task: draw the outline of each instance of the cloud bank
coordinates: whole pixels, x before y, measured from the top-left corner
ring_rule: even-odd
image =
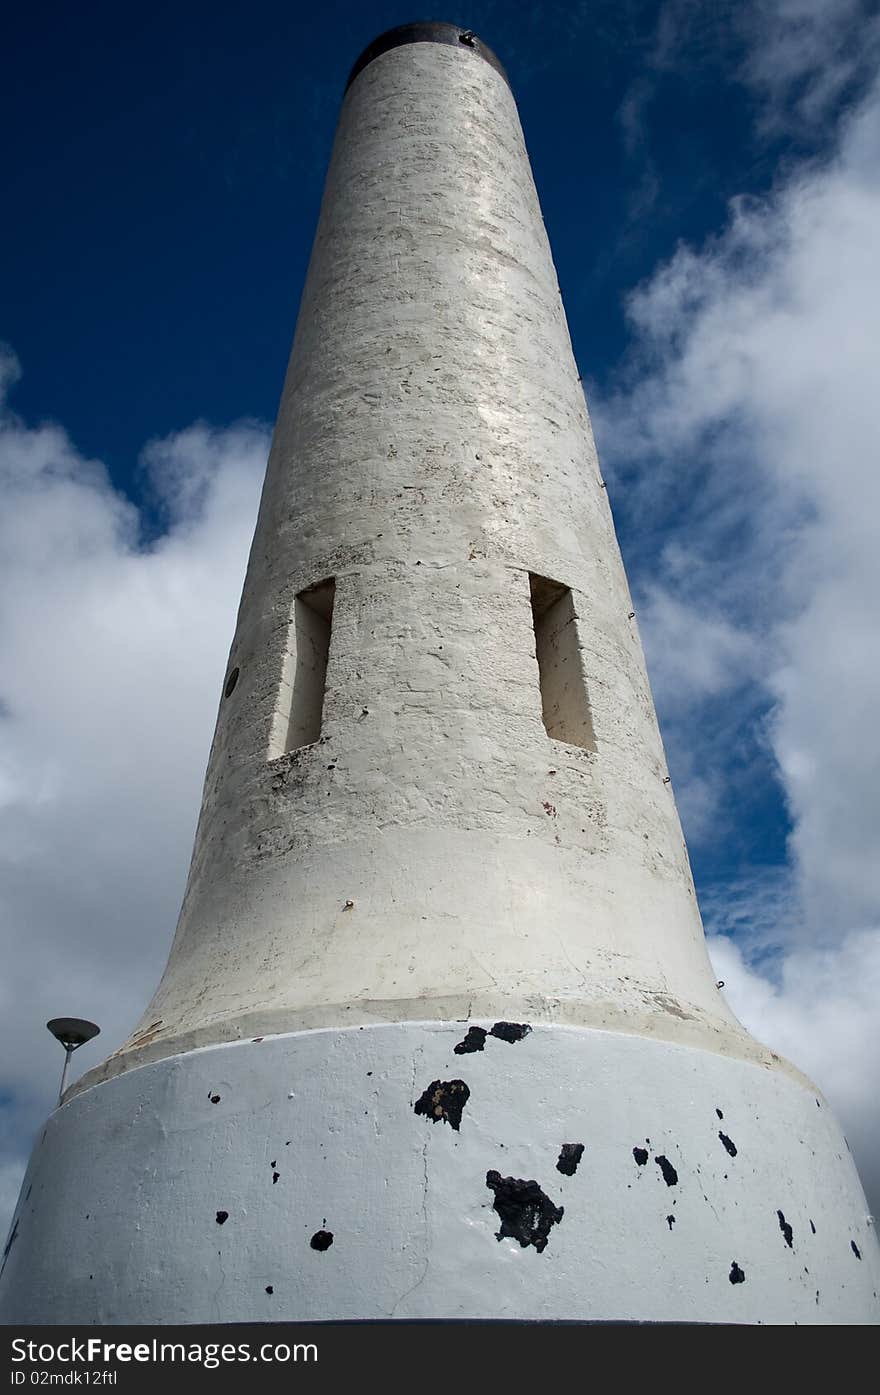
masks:
[[[682,245],[628,300],[633,349],[622,383],[593,410],[604,464],[626,537],[646,647],[689,842],[694,846],[723,839],[760,782],[779,781],[791,820],[786,867],[746,867],[731,885],[713,888],[703,905],[716,965],[736,1011],[758,1036],[798,1062],[827,1091],[852,1142],[866,1186],[880,1208],[880,1117],[875,1078],[880,1052],[880,794],[880,628],[876,622],[880,588],[880,353],[880,87],[874,85],[849,107],[831,150],[788,171],[769,197],[733,201],[726,229],[699,249]],[[774,33],[747,76],[795,115],[791,92],[825,111],[831,96],[817,89],[814,35],[825,33],[828,6],[790,3],[773,10],[810,12],[801,28],[786,29],[774,78]],[[852,47],[840,43],[836,93],[855,77]]]
[[[143,483],[164,529],[155,541],[144,540],[142,514],[112,488],[103,465],[82,458],[60,426],[28,427],[10,412],[4,401],[19,372],[10,351],[0,355],[0,571],[0,633],[4,657],[0,685],[0,922],[3,950],[0,1009],[7,1049],[0,1089],[0,1229],[11,1212],[31,1137],[50,1106],[63,1055],[43,1026],[48,1017],[73,1014],[94,1018],[104,1029],[98,1041],[81,1049],[73,1064],[84,1070],[121,1042],[136,1021],[164,966],[181,899],[224,664],[232,633],[268,445],[266,430],[247,422],[219,432],[201,424],[145,448]]]

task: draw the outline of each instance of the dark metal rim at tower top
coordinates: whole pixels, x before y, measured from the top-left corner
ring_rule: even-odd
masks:
[[[346,91],[362,71],[377,57],[397,47],[412,43],[429,42],[465,48],[480,55],[509,85],[509,79],[497,56],[470,30],[447,22],[431,21],[421,21],[395,27],[378,36],[362,53],[353,66],[346,85]]]

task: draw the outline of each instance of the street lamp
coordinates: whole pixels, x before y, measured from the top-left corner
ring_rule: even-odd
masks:
[[[82,1019],[64,1017],[49,1020],[46,1025],[49,1030],[65,1049],[65,1059],[61,1079],[58,1102],[60,1104],[65,1088],[70,1059],[75,1050],[99,1034],[100,1029],[95,1023]]]

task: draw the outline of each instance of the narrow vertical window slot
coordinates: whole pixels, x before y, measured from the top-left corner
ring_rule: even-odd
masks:
[[[548,735],[553,739],[591,751],[595,750],[595,739],[578,632],[578,624],[571,590],[561,584],[530,573],[530,592],[544,725]]]
[[[335,592],[335,580],[331,578],[301,592],[295,598],[291,638],[292,644],[291,664],[286,668],[292,679],[282,687],[282,700],[289,704],[284,751],[291,751],[317,741],[321,735],[322,721]]]

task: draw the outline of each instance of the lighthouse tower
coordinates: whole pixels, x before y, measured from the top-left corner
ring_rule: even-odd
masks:
[[[119,1051],[68,1090],[37,1144],[17,1207],[0,1290],[5,1321],[40,1323],[244,1322],[301,1319],[476,1318],[715,1322],[873,1322],[880,1256],[849,1149],[824,1100],[797,1070],[751,1038],[728,1010],[710,967],[633,612],[513,96],[498,59],[470,31],[432,22],[384,33],[357,61],[345,94],[222,695],[186,896],[165,974],[137,1029]]]

